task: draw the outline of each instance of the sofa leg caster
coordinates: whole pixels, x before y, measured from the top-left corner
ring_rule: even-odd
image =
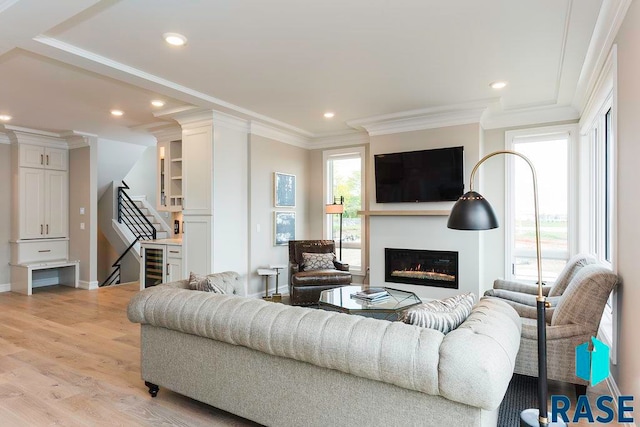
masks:
[[[576,398],[580,397],[581,396],[586,396],[587,392],[587,387],[586,385],[578,384],[574,384],[575,388]]]
[[[153,397],[156,397],[159,390],[159,386],[157,386],[157,385],[147,381],[145,381],[145,385],[147,386],[149,390],[149,394]]]

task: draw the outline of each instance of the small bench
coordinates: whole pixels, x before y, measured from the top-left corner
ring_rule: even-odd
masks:
[[[63,285],[78,288],[79,282],[79,261],[61,260],[54,261],[38,262],[19,264],[11,264],[11,291],[27,295],[32,295],[32,291],[34,287],[54,285]]]

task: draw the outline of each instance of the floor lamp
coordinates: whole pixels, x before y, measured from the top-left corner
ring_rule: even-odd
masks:
[[[339,214],[340,218],[339,244],[339,259],[342,260],[342,230],[344,207],[344,197],[340,196],[339,198],[334,198],[333,204],[327,204],[325,207],[325,214]],[[339,203],[336,202],[339,201]]]
[[[548,303],[542,292],[542,279],[540,227],[537,181],[535,169],[531,161],[525,156],[517,152],[508,150],[500,150],[489,154],[482,158],[473,168],[470,181],[470,191],[461,196],[453,207],[448,220],[447,227],[452,229],[463,230],[484,230],[493,229],[499,226],[496,216],[489,202],[480,194],[474,191],[474,178],[477,170],[481,164],[491,157],[501,154],[515,155],[525,160],[531,169],[533,180],[537,266],[538,281],[537,310],[538,375],[538,409],[526,409],[521,412],[521,427],[534,426],[566,426],[562,420],[550,424],[547,409],[547,399],[548,387],[547,383],[546,330],[545,312]]]

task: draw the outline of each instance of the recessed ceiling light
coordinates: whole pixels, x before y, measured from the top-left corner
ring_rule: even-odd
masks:
[[[325,118],[333,118],[335,115],[335,113],[331,112],[325,112],[324,115]]]
[[[175,46],[184,46],[187,42],[187,38],[184,36],[180,34],[176,33],[164,33],[163,36],[164,40],[169,44]]]
[[[495,81],[497,82],[492,82],[490,85],[491,88],[496,89],[502,89],[507,86],[507,82],[503,81]]]
[[[115,116],[123,116],[124,114],[124,112],[120,110],[111,110],[111,114]]]
[[[8,115],[0,115],[0,121],[10,121],[12,118],[12,116]]]
[[[153,100],[152,99],[151,104],[156,107],[161,107],[165,105],[164,101],[160,100]]]

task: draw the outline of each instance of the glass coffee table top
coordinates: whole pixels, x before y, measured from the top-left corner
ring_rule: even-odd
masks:
[[[400,312],[410,307],[421,303],[421,301],[414,293],[406,291],[390,288],[384,288],[390,295],[391,297],[381,302],[370,302],[350,297],[351,295],[363,289],[363,286],[347,286],[323,291],[322,290],[319,301],[319,307],[323,309],[338,311],[351,314],[357,314],[379,318],[384,318],[390,320],[394,320]]]

